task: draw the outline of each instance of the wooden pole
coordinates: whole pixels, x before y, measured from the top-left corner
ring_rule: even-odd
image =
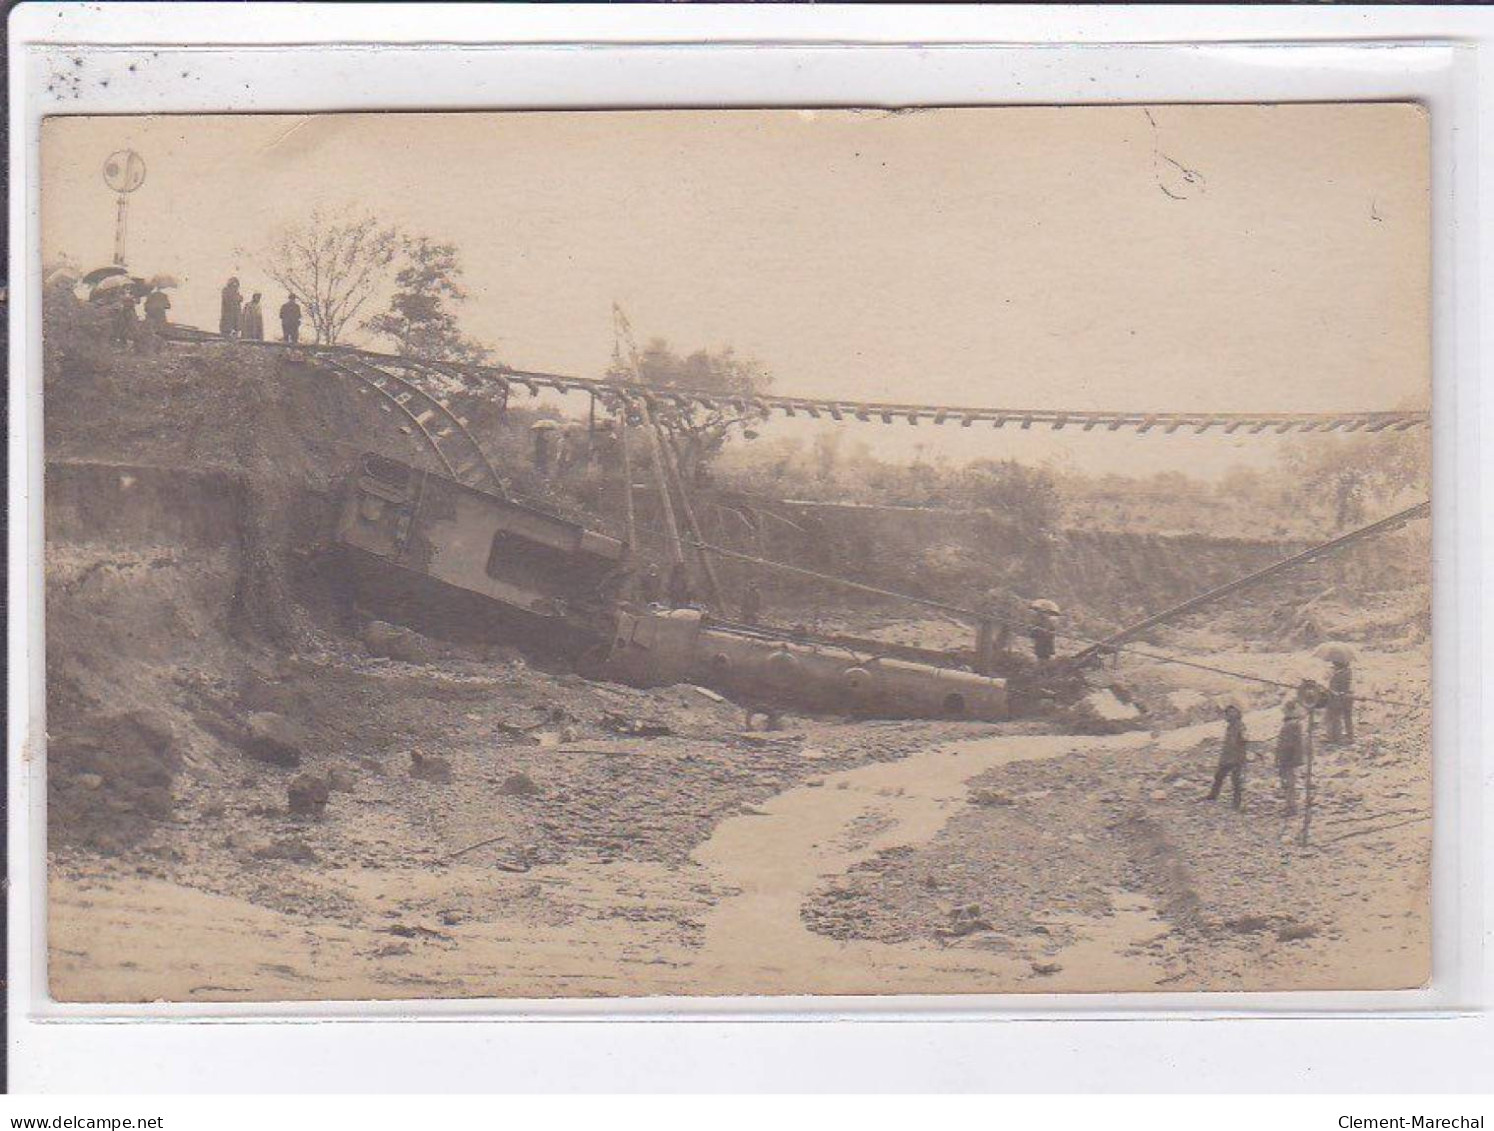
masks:
[[[689,536],[694,544],[701,567],[706,579],[712,604],[720,612],[724,612],[725,608],[721,588],[704,541],[704,532],[697,519],[679,470],[677,455],[672,437],[665,433],[662,438],[668,471],[679,497],[681,510]]]
[[[1303,821],[1299,841],[1301,845],[1308,845],[1313,802],[1313,764],[1315,740],[1316,708],[1310,707],[1307,712],[1308,718],[1305,746],[1304,789],[1304,806]]]
[[[625,400],[618,410],[618,435],[620,447],[624,493],[627,553],[630,558],[636,553],[636,527],[631,460],[629,451],[627,418],[629,406]]]
[[[667,484],[664,456],[650,409],[646,398],[639,401],[642,420],[642,428],[651,450],[653,471],[660,499],[670,558],[672,565],[683,565],[685,558],[681,538]]]

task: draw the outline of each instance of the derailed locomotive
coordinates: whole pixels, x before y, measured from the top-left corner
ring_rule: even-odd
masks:
[[[935,652],[726,622],[696,608],[668,609],[627,600],[630,563],[625,543],[543,508],[513,502],[441,475],[379,456],[365,455],[349,482],[336,534],[361,602],[388,617],[440,633],[470,636],[499,632],[570,654],[597,676],[644,687],[686,682],[701,684],[750,706],[778,706],[862,716],[1005,719],[1009,712],[1006,680],[962,669],[962,656],[950,653],[945,664]]]

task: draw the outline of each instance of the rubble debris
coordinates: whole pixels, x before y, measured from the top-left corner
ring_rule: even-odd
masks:
[[[599,721],[602,728],[616,734],[631,737],[660,737],[674,735],[674,729],[666,723],[659,720],[630,717],[614,711],[605,711]]]
[[[165,716],[148,709],[90,718],[71,726],[61,727],[49,735],[48,831],[54,843],[76,843],[108,852],[120,851],[144,837],[151,821],[166,819],[172,812],[174,778],[182,763],[174,728]]]

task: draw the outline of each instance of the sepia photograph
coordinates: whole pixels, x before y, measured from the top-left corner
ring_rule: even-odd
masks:
[[[1427,110],[1414,102],[933,108],[48,116],[41,137],[47,987],[61,1003],[190,1003],[1413,990],[1432,967],[1431,158]],[[61,66],[52,93],[88,79]]]

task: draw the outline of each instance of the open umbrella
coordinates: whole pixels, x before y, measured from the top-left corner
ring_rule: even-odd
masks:
[[[1226,694],[1218,698],[1216,702],[1217,707],[1221,712],[1230,707],[1232,707],[1243,714],[1245,710],[1245,705],[1243,700],[1238,696],[1234,694]]]
[[[103,278],[93,284],[90,296],[92,300],[99,300],[107,298],[117,298],[134,294],[139,281],[126,275],[117,275]]]
[[[1330,642],[1319,646],[1314,653],[1317,658],[1331,662],[1349,664],[1353,663],[1357,658],[1355,651],[1349,645],[1338,642]]]
[[[124,267],[117,265],[113,265],[93,270],[84,275],[81,281],[85,284],[92,286],[96,285],[102,280],[108,278],[128,275],[128,270]]]
[[[61,266],[56,268],[47,275],[44,281],[45,286],[50,287],[62,283],[74,285],[80,281],[77,272],[68,266]]]
[[[175,288],[180,286],[179,280],[175,277],[169,274],[158,274],[153,276],[148,280],[147,284],[150,289],[166,289]]]
[[[1059,606],[1051,600],[1047,599],[1038,599],[1030,602],[1029,607],[1031,609],[1052,614],[1059,614],[1061,611]]]
[[[557,429],[562,427],[560,423],[556,421],[548,419],[542,419],[531,425],[531,431],[545,431]]]

